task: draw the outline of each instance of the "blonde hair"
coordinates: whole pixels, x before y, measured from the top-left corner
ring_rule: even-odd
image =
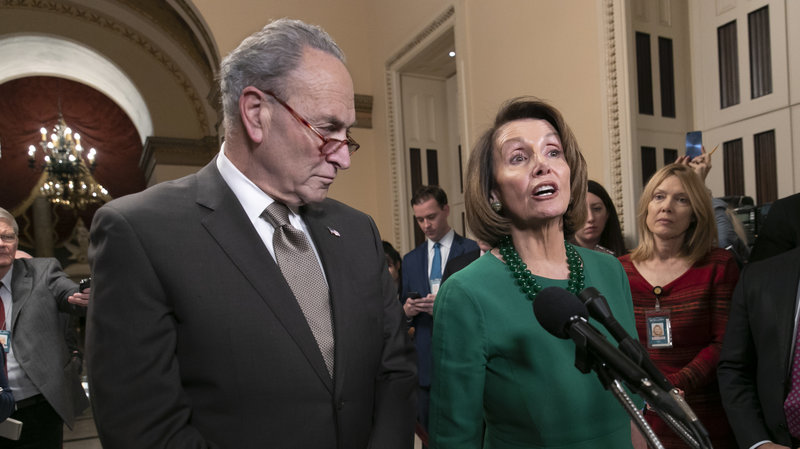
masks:
[[[651,178],[645,187],[639,201],[637,220],[639,243],[631,254],[631,259],[635,261],[646,261],[655,255],[655,237],[647,225],[648,206],[656,189],[670,176],[676,176],[680,182],[688,197],[692,208],[692,220],[684,236],[684,242],[680,254],[693,264],[704,257],[715,247],[717,240],[717,231],[715,218],[710,195],[702,180],[689,166],[682,164],[670,164],[657,171]]]
[[[496,212],[491,208],[489,199],[492,189],[496,187],[494,176],[493,157],[497,131],[505,124],[516,120],[533,119],[545,120],[552,126],[559,136],[564,152],[565,159],[570,169],[570,202],[563,216],[563,226],[565,237],[569,236],[582,226],[586,219],[587,211],[585,200],[587,188],[587,167],[576,139],[560,112],[553,106],[539,99],[532,97],[517,97],[506,102],[497,113],[493,126],[486,131],[477,142],[469,158],[466,180],[465,203],[467,219],[470,227],[476,237],[495,247],[503,237],[511,233],[511,221],[500,212]]]

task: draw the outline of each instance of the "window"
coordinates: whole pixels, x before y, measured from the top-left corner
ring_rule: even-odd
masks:
[[[428,174],[428,185],[439,185],[438,170],[438,157],[436,149],[426,149],[426,158]]]
[[[660,37],[658,38],[659,46],[659,64],[660,80],[661,102],[661,113],[663,117],[676,118],[675,103],[674,70],[673,47],[672,39]]]
[[[409,159],[411,179],[411,193],[412,195],[419,187],[423,185],[422,176],[421,153],[420,148],[415,148],[411,147],[413,148],[409,148]]]
[[[665,148],[663,151],[664,165],[668,165],[676,161],[678,156],[678,151],[675,149],[671,149]]]
[[[651,59],[650,42],[650,35],[645,33],[636,32],[636,47],[637,77],[639,110],[639,114],[654,115],[653,96]]]
[[[718,28],[718,47],[719,69],[719,76],[721,107],[723,109],[740,103],[739,92],[738,52],[737,37],[737,31],[736,22],[733,21]]]
[[[723,143],[724,186],[726,196],[742,196],[745,194],[744,183],[743,153],[743,142],[741,138]]]
[[[757,98],[772,93],[771,64],[770,31],[768,5],[764,7],[752,12],[748,16],[749,52],[750,64],[751,86],[751,98]]]
[[[647,147],[643,146],[641,149],[641,157],[642,177],[643,185],[647,183],[651,176],[655,173],[657,169],[656,156],[656,148],[652,147]]]
[[[754,135],[754,152],[756,173],[757,195],[757,204],[764,204],[777,200],[777,169],[775,145],[775,135],[774,130],[764,132]]]

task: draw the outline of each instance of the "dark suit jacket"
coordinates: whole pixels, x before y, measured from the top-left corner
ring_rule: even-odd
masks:
[[[334,325],[336,358],[334,379],[329,376],[316,341],[291,290],[238,201],[217,170],[215,160],[196,174],[112,201],[97,212],[92,227],[90,256],[94,272],[87,328],[87,353],[94,414],[102,446],[113,448],[368,448],[411,448],[413,438],[416,382],[413,348],[405,331],[404,318],[385,261],[380,236],[370,217],[333,200],[300,210],[320,255],[330,288]]]
[[[800,245],[800,192],[776,201],[772,204],[749,257],[749,261],[759,261],[796,247]]]
[[[791,347],[793,338],[795,306],[800,278],[800,247],[761,262],[748,264],[742,273],[733,296],[730,313],[718,368],[718,378],[724,407],[740,447],[747,448],[759,441],[768,440],[787,446],[791,445],[783,405],[791,383],[790,374]]]
[[[402,268],[402,289],[401,300],[403,304],[408,297],[409,292],[418,292],[422,297],[427,296],[430,292],[428,269],[428,263],[427,240],[404,256]],[[427,313],[420,313],[414,317],[412,321],[415,328],[414,340],[417,351],[419,378],[419,384],[424,387],[429,387],[431,383],[432,357],[431,350],[431,343],[433,323],[433,317]],[[448,256],[448,261],[467,252],[478,249],[477,242],[455,234]]]
[[[443,274],[442,282],[446,281],[451,275],[466,267],[481,256],[480,249],[476,251],[471,251],[454,258],[448,258]]]
[[[9,386],[5,369],[1,369],[0,372],[0,388],[2,388],[2,392],[0,392],[0,421],[3,421],[9,417],[15,410],[15,403],[12,391]],[[2,354],[2,367],[5,368],[6,362],[6,356],[4,351],[0,350]]]
[[[75,419],[89,404],[80,382],[78,360],[71,360],[71,352],[65,340],[66,327],[69,320],[67,314],[82,315],[86,312],[85,308],[67,303],[68,296],[78,291],[78,286],[67,277],[56,259],[48,258],[16,259],[13,263],[12,286],[13,314],[10,328],[14,355],[17,361],[30,379],[65,423],[71,428]]]

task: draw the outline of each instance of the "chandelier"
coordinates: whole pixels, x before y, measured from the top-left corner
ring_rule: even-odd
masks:
[[[40,190],[43,196],[55,205],[72,208],[82,209],[93,203],[105,203],[111,199],[106,189],[95,181],[92,174],[97,164],[96,157],[96,151],[93,147],[86,153],[86,162],[84,162],[83,149],[80,143],[80,135],[69,129],[59,109],[59,118],[48,139],[46,128],[41,128],[41,140],[38,144],[44,154],[44,162],[41,168],[47,173]],[[36,169],[36,147],[31,144],[28,151],[29,168]]]

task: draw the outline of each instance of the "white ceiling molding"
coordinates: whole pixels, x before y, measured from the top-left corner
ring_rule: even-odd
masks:
[[[32,76],[51,76],[69,79],[89,86],[105,94],[121,107],[129,117],[139,133],[142,143],[153,134],[153,123],[145,102],[143,98],[127,75],[109,59],[87,47],[75,42],[52,36],[27,34],[8,36],[0,39],[0,76],[0,84],[14,79]]]

